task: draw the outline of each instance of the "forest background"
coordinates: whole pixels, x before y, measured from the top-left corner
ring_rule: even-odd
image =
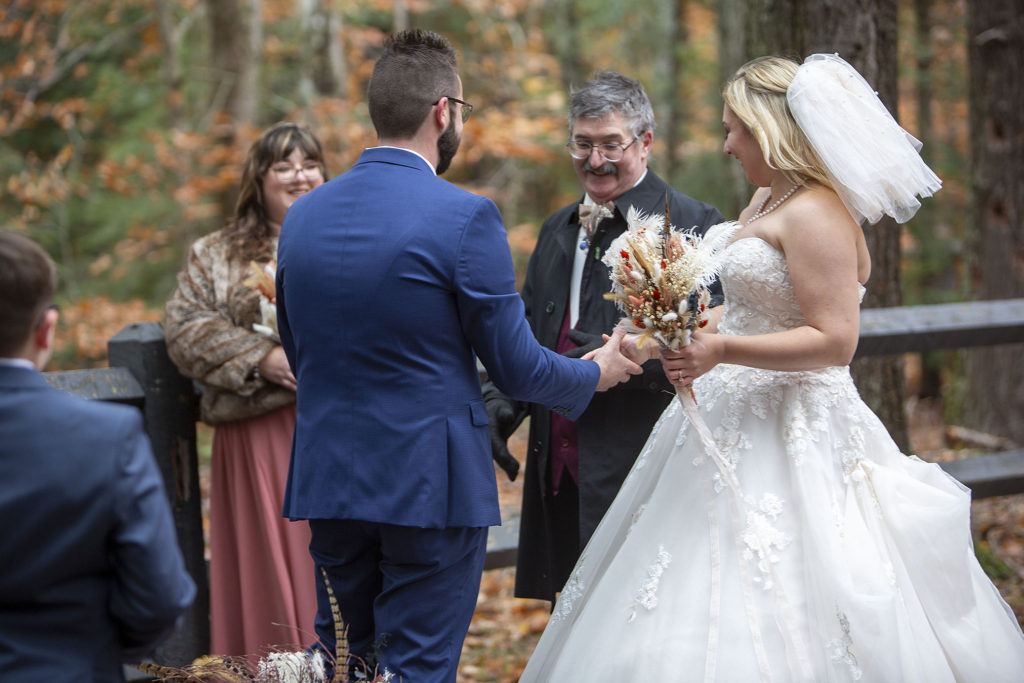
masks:
[[[459,50],[465,97],[475,108],[447,179],[495,200],[502,212],[520,278],[544,217],[581,194],[565,147],[567,93],[599,69],[619,70],[644,82],[658,119],[651,167],[675,186],[734,217],[752,193],[736,164],[722,154],[720,84],[758,43],[751,34],[789,31],[826,34],[792,44],[830,45],[826,27],[806,24],[816,4],[794,0],[406,0],[5,0],[0,6],[0,225],[31,235],[49,250],[60,267],[61,342],[51,370],[105,365],[107,340],[131,321],[158,320],[193,239],[222,226],[234,203],[244,152],[261,129],[281,119],[307,123],[324,143],[330,175],[342,174],[375,139],[365,106],[365,85],[387,32],[413,25],[445,34]],[[1012,7],[1013,2],[850,0],[852,10],[872,19],[860,45],[895,41],[896,88],[875,84],[903,126],[925,141],[924,153],[945,184],[908,225],[885,234],[898,235],[896,273],[876,269],[865,305],[934,303],[984,297],[972,259],[971,129],[969,125],[969,18],[974,7]],[[969,366],[957,351],[905,359],[908,395],[938,400],[951,421],[970,411]],[[1024,110],[1020,97],[1019,71],[1006,89],[1009,110]],[[997,284],[998,296],[1020,296],[1019,258],[1016,280]],[[1000,425],[1020,442],[1024,426]],[[1008,231],[1019,240],[1023,228],[1016,221]],[[836,45],[850,45],[850,36],[836,36]],[[737,17],[748,25],[738,39]]]
[[[568,92],[598,69],[617,70],[639,79],[648,89],[658,122],[650,167],[676,187],[734,217],[752,193],[736,163],[722,154],[720,83],[747,58],[777,52],[800,59],[811,51],[839,52],[865,74],[904,127],[924,142],[923,154],[945,183],[908,225],[867,228],[869,242],[881,243],[865,306],[921,304],[1024,296],[1024,15],[1017,0],[526,0],[0,0],[0,226],[27,234],[44,245],[59,265],[60,345],[50,370],[105,366],[107,340],[132,321],[159,321],[192,240],[220,227],[233,208],[245,150],[266,125],[285,119],[309,124],[324,144],[330,175],[342,174],[375,139],[365,104],[365,85],[387,33],[417,26],[445,34],[459,50],[465,99],[475,106],[447,180],[493,199],[502,211],[520,279],[544,218],[582,193],[565,148]],[[947,426],[965,424],[990,434],[989,449],[1024,444],[1024,386],[1018,348],[939,352],[881,361],[880,382],[857,382],[863,394],[876,394],[874,384],[895,386],[885,411],[870,399],[900,444],[943,457],[963,457]],[[511,599],[511,568],[486,575],[459,680],[514,680],[547,618],[547,605]],[[983,551],[991,541],[999,557],[986,565],[1024,623],[1024,495],[976,502],[973,525]],[[516,513],[518,489],[499,476],[504,512]],[[924,405],[932,426],[909,428],[902,416]]]

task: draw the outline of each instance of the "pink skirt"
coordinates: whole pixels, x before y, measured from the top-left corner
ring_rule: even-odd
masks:
[[[313,642],[316,602],[314,566],[309,553],[310,532],[307,522],[290,522],[281,516],[295,417],[294,404],[259,417],[216,426],[213,441],[210,504],[210,602],[211,654],[235,656],[262,656],[269,651],[302,649]]]

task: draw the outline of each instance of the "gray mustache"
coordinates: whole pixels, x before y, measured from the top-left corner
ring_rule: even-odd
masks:
[[[583,170],[590,172],[601,174],[615,174],[617,171],[617,167],[613,164],[609,162],[606,162],[597,167],[592,166],[587,159],[583,165]]]

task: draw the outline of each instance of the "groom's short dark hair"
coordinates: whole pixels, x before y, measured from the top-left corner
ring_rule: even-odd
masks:
[[[370,116],[379,138],[410,138],[415,134],[429,113],[431,106],[442,97],[454,97],[458,95],[457,55],[454,49],[444,37],[436,33],[419,29],[411,29],[391,35],[385,43],[383,53],[376,63],[368,87],[368,100]]]
[[[0,230],[0,357],[13,357],[29,337],[33,329],[37,326],[46,307],[52,303],[56,284],[56,269],[48,254],[36,243],[27,237],[5,230]]]

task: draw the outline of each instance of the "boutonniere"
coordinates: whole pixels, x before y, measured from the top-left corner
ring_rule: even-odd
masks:
[[[584,236],[579,245],[580,250],[585,251],[589,249],[593,237],[600,222],[605,218],[611,218],[614,214],[614,203],[610,201],[602,204],[580,204],[578,210],[580,226],[584,229]]]

